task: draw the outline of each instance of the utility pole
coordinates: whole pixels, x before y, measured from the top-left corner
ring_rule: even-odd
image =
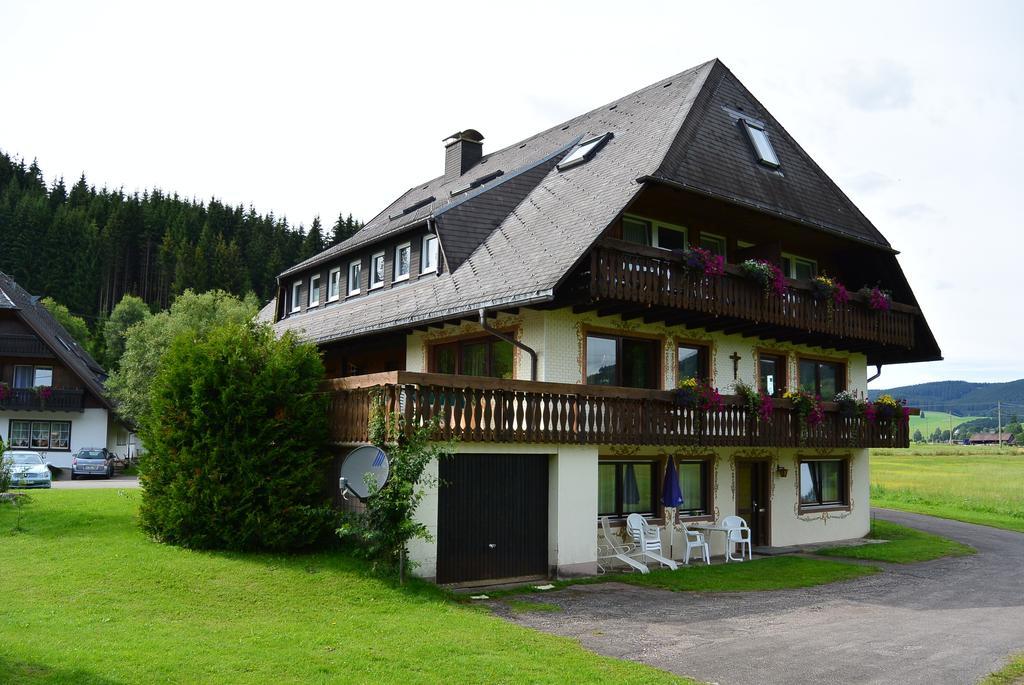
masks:
[[[952,427],[953,429],[952,418],[952,413],[953,407],[950,405],[947,412],[949,424],[949,433],[948,444],[951,445],[953,444],[953,434]]]
[[[997,447],[1001,449],[1001,401],[997,401]]]

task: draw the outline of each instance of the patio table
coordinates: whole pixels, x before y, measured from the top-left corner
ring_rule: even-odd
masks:
[[[717,523],[696,523],[686,525],[690,529],[695,530],[709,534],[712,532],[720,532],[725,536],[726,554],[725,552],[726,561],[743,561],[742,556],[739,560],[731,556],[729,548],[728,535],[729,528]],[[710,541],[710,534],[708,538]]]

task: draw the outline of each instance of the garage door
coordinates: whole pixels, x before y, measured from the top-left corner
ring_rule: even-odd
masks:
[[[439,471],[440,480],[437,543],[437,583],[453,583],[530,576],[547,576],[548,569],[548,455],[464,454],[441,460]]]

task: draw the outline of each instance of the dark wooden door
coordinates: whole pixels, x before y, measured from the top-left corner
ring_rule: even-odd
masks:
[[[522,455],[462,454],[440,461],[439,475],[440,479],[437,542],[437,583],[451,583],[533,576],[546,576],[548,572],[548,455]]]
[[[751,530],[751,537],[753,546],[770,546],[770,464],[766,461],[739,461],[736,463],[737,485],[736,494],[737,498],[736,505],[737,514],[746,521]]]

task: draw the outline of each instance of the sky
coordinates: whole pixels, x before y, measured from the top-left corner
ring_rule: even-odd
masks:
[[[38,161],[49,180],[61,175],[71,183],[84,171],[91,183],[139,191],[151,187],[248,206],[306,225],[318,214],[328,227],[341,211],[367,221],[407,188],[443,172],[443,138],[455,131],[475,127],[485,135],[485,154],[713,57],[719,57],[891,241],[946,358],[943,362],[887,366],[873,388],[937,380],[1005,381],[1024,377],[1021,211],[1024,104],[1024,3],[1010,2],[633,2],[399,3],[61,2],[0,0],[0,151]]]

